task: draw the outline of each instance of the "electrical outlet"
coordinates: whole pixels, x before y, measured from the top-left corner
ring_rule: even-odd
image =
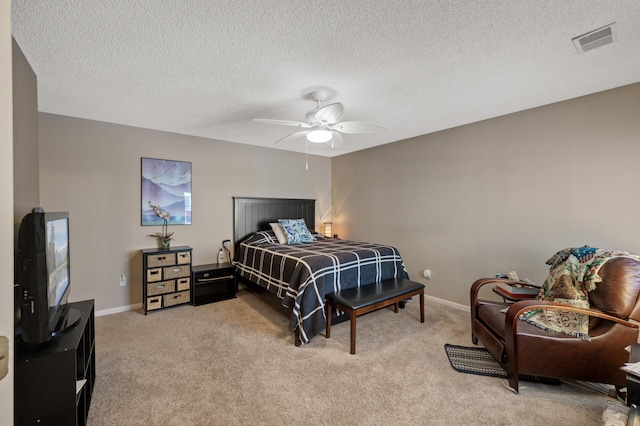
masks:
[[[122,274],[120,277],[120,286],[123,287],[127,285],[127,279],[126,275]]]
[[[431,279],[431,270],[427,269],[426,268],[423,272],[424,277],[427,279]]]

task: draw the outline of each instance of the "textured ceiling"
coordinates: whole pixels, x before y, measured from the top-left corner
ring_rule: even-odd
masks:
[[[345,120],[364,120],[387,125],[390,130],[370,135],[345,135],[344,147],[336,149],[310,144],[309,153],[334,156],[633,83],[640,81],[640,0],[533,0],[475,1],[448,0],[420,1],[398,0],[293,0],[289,1],[245,0],[210,1],[122,0],[85,1],[77,0],[13,0],[13,34],[37,75],[39,111],[248,144],[305,152],[304,139],[274,147],[273,142],[298,129],[253,122],[253,117],[304,121],[305,113],[316,106],[307,96],[313,88],[328,87],[334,101],[345,105]],[[570,39],[616,21],[618,40],[613,44],[579,55]]]

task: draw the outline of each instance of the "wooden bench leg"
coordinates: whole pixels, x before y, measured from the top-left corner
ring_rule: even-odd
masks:
[[[377,296],[377,300],[373,301],[365,299],[360,295],[361,289],[348,289],[336,294],[329,294],[326,299],[327,311],[327,316],[326,337],[329,338],[331,331],[331,316],[333,310],[340,310],[349,315],[350,325],[350,354],[356,354],[356,317],[360,315],[393,305],[395,313],[398,313],[400,308],[404,308],[405,302],[418,294],[420,298],[420,319],[421,323],[425,323],[424,298],[424,285],[414,282],[404,283],[404,280],[400,280],[400,286],[398,286],[398,279],[392,279],[394,280],[384,281],[370,285],[376,287],[367,287],[369,295]]]
[[[350,314],[350,324],[351,328],[350,337],[350,352],[351,354],[355,354],[356,348],[355,350],[356,344],[356,320],[357,316],[355,311],[351,309]]]
[[[326,338],[330,338],[331,328],[331,326],[332,306],[330,302],[326,302],[327,310],[327,315],[326,334]]]

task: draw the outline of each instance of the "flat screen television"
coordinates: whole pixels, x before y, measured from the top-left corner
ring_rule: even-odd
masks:
[[[81,316],[80,312],[67,306],[70,288],[69,212],[45,212],[40,209],[35,210],[24,217],[21,223],[18,236],[18,274],[20,319],[18,332],[24,342],[37,344],[46,342],[77,322]]]

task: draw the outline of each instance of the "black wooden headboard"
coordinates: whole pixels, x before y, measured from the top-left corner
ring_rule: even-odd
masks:
[[[304,218],[307,225],[310,229],[315,229],[315,200],[310,199],[256,198],[234,197],[234,243],[235,253],[237,253],[238,244],[248,235],[253,232],[272,229],[268,223],[277,221],[279,219],[293,219]]]

